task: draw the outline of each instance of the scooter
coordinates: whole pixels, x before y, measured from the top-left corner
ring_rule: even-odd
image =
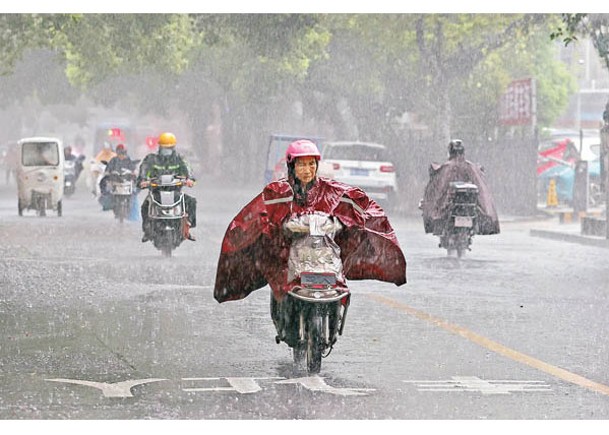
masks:
[[[317,213],[294,217],[283,227],[293,235],[289,253],[287,293],[279,302],[271,291],[271,315],[277,331],[276,343],[285,342],[292,350],[294,363],[297,368],[312,374],[320,373],[322,359],[330,354],[337,339],[343,332],[351,295],[344,278],[340,250],[333,237],[342,226],[338,220],[322,213]]]
[[[67,198],[75,193],[76,185],[77,180],[80,173],[78,169],[82,169],[82,162],[85,158],[85,156],[80,156],[73,160],[64,160],[64,194]]]
[[[178,247],[188,236],[189,232],[188,216],[186,212],[184,195],[181,190],[185,183],[185,178],[171,175],[161,175],[159,178],[151,179],[147,188],[149,189],[147,197],[148,207],[148,215],[151,228],[152,240],[154,246],[162,252],[163,256],[167,257],[171,257],[172,251]]]
[[[75,162],[72,160],[66,160],[64,163],[64,195],[69,198],[75,191],[76,177]]]
[[[120,172],[114,170],[109,176],[109,185],[112,198],[112,207],[115,218],[117,218],[121,224],[127,219],[130,214],[131,208],[131,202],[133,197],[134,189],[135,175],[132,170],[123,167]]]
[[[452,256],[456,253],[458,258],[462,258],[468,250],[471,250],[472,238],[477,233],[478,217],[478,187],[472,183],[460,182],[451,182],[449,188],[449,193],[451,200],[450,214],[439,237],[440,237],[439,247],[447,250],[447,255]]]

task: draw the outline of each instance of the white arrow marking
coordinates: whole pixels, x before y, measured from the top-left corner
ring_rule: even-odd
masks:
[[[479,392],[484,395],[505,394],[509,394],[513,392],[534,392],[551,391],[550,387],[542,381],[526,381],[504,380],[485,380],[471,376],[452,376],[451,380],[439,381],[402,381],[406,383],[413,383],[418,384],[418,391],[424,391],[447,392]]]
[[[72,379],[44,379],[47,381],[82,385],[100,389],[105,397],[132,397],[131,388],[137,385],[148,383],[164,381],[168,379],[149,378],[151,379],[147,379],[133,380],[114,383],[108,383],[96,382]]]

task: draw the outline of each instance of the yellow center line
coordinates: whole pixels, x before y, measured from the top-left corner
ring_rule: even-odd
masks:
[[[420,319],[426,321],[450,332],[456,334],[492,351],[505,356],[513,360],[527,365],[563,380],[602,394],[609,396],[609,386],[595,382],[576,374],[544,362],[540,360],[514,350],[475,333],[465,328],[447,322],[422,311],[417,310],[405,304],[399,302],[393,299],[378,295],[366,294],[367,297],[396,309],[403,311]]]

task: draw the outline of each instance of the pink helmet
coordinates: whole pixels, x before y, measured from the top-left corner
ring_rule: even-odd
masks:
[[[312,156],[319,161],[321,156],[317,147],[314,143],[309,140],[304,139],[302,140],[298,140],[291,143],[289,145],[286,152],[286,159],[287,163],[291,163],[298,157]]]

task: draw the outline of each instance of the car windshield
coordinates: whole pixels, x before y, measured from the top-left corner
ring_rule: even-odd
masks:
[[[56,142],[30,142],[22,144],[22,162],[23,166],[57,166],[59,163],[59,148]]]
[[[380,147],[376,147],[358,144],[354,144],[350,145],[338,145],[328,146],[325,158],[327,159],[344,160],[367,161],[387,161],[386,149]]]

